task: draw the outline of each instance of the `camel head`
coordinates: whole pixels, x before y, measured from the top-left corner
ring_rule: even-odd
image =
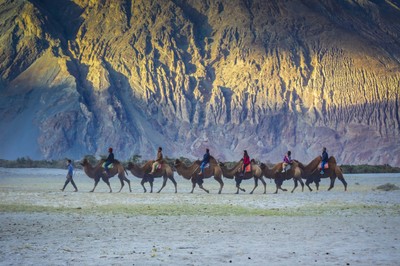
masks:
[[[260,167],[263,171],[266,167],[267,166],[263,163],[262,164],[261,162]]]
[[[177,166],[181,164],[182,162],[178,159],[176,159],[174,165],[175,166]]]
[[[83,162],[80,162],[80,165],[85,166],[86,166],[90,164],[87,158],[85,158],[81,161]]]
[[[219,162],[219,166],[222,167],[226,166],[225,165],[223,162]]]
[[[129,170],[133,168],[134,166],[135,165],[131,162],[129,162],[127,168]]]
[[[306,168],[305,167],[305,165],[301,163],[301,162],[297,160],[293,160],[294,163],[298,165],[297,166],[301,168],[302,169]]]

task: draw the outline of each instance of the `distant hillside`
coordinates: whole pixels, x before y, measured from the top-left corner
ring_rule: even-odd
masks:
[[[322,147],[326,146],[330,155],[335,155],[339,164],[386,164],[400,166],[400,12],[400,1],[319,1],[315,0],[279,1],[246,0],[218,1],[106,0],[102,1],[82,0],[7,0],[0,3],[0,136],[2,143],[0,158],[9,159],[25,156],[35,159],[82,158],[85,154],[102,155],[110,145],[115,149],[117,158],[126,159],[135,154],[142,154],[144,158],[154,158],[157,146],[163,146],[165,156],[200,158],[207,146],[219,160],[238,160],[246,148],[253,158],[277,163],[287,150],[291,150],[294,158],[307,162],[320,154]]]

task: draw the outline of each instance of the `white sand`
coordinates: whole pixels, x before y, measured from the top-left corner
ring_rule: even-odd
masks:
[[[75,179],[80,192],[74,193],[70,184],[64,193],[58,190],[63,186],[66,170],[38,169],[0,169],[0,265],[7,265],[231,265],[399,265],[400,253],[400,190],[386,192],[374,190],[380,184],[391,183],[400,186],[400,174],[348,175],[344,176],[349,184],[348,191],[344,193],[342,184],[337,181],[332,191],[326,191],[330,181],[323,180],[319,192],[297,189],[294,193],[284,192],[274,195],[274,184],[267,180],[267,195],[261,194],[262,188],[257,188],[254,195],[243,193],[236,195],[233,180],[224,179],[225,186],[221,195],[216,194],[218,186],[214,180],[207,179],[204,185],[212,192],[208,194],[196,188],[194,194],[189,194],[191,187],[189,182],[176,175],[178,194],[173,194],[174,188],[170,181],[160,194],[143,194],[138,179],[130,175],[133,192],[129,193],[126,186],[121,193],[108,193],[108,187],[101,182],[94,193],[88,193],[94,182],[78,170]],[[113,191],[119,191],[119,179],[111,178]],[[165,209],[173,214],[156,215],[151,211]],[[249,192],[253,185],[253,181],[244,181],[243,185]],[[294,182],[286,181],[284,187],[291,189]],[[244,215],[236,212],[239,208],[249,213]],[[158,179],[155,184],[156,191],[162,182]]]

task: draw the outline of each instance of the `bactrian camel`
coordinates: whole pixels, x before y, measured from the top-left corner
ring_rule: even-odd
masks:
[[[191,180],[192,184],[192,189],[190,193],[193,193],[195,187],[197,183],[201,189],[202,189],[209,194],[209,190],[205,189],[202,184],[204,178],[209,178],[213,176],[216,181],[220,184],[220,188],[218,194],[221,194],[222,189],[224,185],[222,178],[222,171],[216,160],[211,156],[209,166],[205,168],[203,175],[199,176],[201,161],[199,160],[195,161],[191,166],[187,166],[178,159],[175,162],[175,167],[179,175],[186,179]]]
[[[163,162],[161,164],[161,168],[157,168],[154,174],[150,174],[154,160],[150,160],[141,167],[131,162],[128,165],[127,169],[130,170],[133,175],[137,177],[142,179],[141,184],[145,193],[147,191],[144,185],[145,181],[150,183],[150,193],[154,192],[153,191],[153,182],[155,178],[163,177],[163,182],[162,186],[157,193],[160,193],[161,191],[166,185],[167,180],[170,179],[173,183],[175,187],[175,193],[177,193],[177,184],[174,178],[174,174],[172,169],[167,163]]]
[[[263,172],[263,174],[266,178],[273,179],[276,185],[276,189],[275,194],[277,194],[279,189],[283,191],[287,191],[288,190],[282,188],[283,181],[291,179],[295,180],[294,181],[294,187],[291,192],[293,193],[296,188],[297,188],[298,184],[299,181],[302,187],[302,191],[304,191],[304,183],[302,180],[302,170],[298,165],[297,161],[293,161],[292,165],[291,163],[291,168],[282,173],[283,167],[282,163],[278,163],[273,166],[271,170],[266,164],[262,163],[260,166]]]
[[[109,176],[105,173],[105,169],[102,166],[105,161],[106,160],[100,160],[98,164],[97,165],[93,167],[86,158],[80,163],[83,167],[84,171],[88,177],[94,179],[95,183],[93,189],[89,192],[94,192],[95,189],[97,185],[100,180],[100,178],[107,184],[110,190],[110,194],[112,192],[111,185],[110,187],[109,179],[117,174],[121,184],[121,187],[119,191],[120,192],[124,186],[124,181],[128,183],[129,187],[129,191],[132,192],[130,184],[130,180],[124,174],[128,175],[128,174],[125,169],[119,161],[115,160],[115,161],[112,168],[109,168]]]
[[[238,194],[240,190],[244,192],[245,192],[245,189],[241,188],[240,185],[242,181],[242,180],[246,180],[254,178],[254,187],[250,194],[253,194],[254,190],[258,187],[258,181],[259,179],[262,183],[264,187],[264,194],[266,194],[266,183],[263,178],[263,174],[261,169],[259,165],[257,165],[253,159],[251,162],[251,171],[249,172],[245,172],[244,175],[242,174],[243,160],[240,160],[233,168],[229,169],[223,164],[225,163],[220,163],[220,166],[224,177],[231,179],[235,179],[237,191],[236,194]]]
[[[307,165],[303,165],[302,163],[298,162],[299,167],[303,170],[303,178],[306,179],[306,184],[310,191],[312,191],[311,187],[308,185],[315,181],[317,191],[319,188],[320,178],[330,178],[330,185],[328,191],[332,189],[334,185],[336,177],[342,182],[344,186],[344,190],[347,191],[347,183],[344,178],[341,168],[337,165],[335,157],[331,156],[328,160],[328,168],[324,170],[324,174],[320,174],[320,167],[322,159],[320,155],[315,158]]]

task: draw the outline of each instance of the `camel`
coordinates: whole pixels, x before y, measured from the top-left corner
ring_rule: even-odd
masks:
[[[312,191],[311,187],[308,185],[315,181],[317,190],[319,189],[319,183],[321,178],[327,178],[329,177],[331,181],[328,190],[329,192],[334,186],[336,177],[342,182],[344,186],[344,190],[347,191],[347,183],[344,178],[343,173],[341,168],[337,165],[335,157],[331,156],[328,160],[328,164],[329,168],[324,170],[324,174],[320,174],[321,156],[318,156],[314,159],[306,166],[299,162],[298,163],[299,167],[303,169],[303,176],[306,180],[306,184],[310,191]]]
[[[277,194],[279,189],[283,191],[287,191],[287,189],[284,189],[280,186],[282,186],[284,180],[294,179],[294,187],[291,192],[292,194],[298,185],[299,181],[302,187],[302,191],[304,191],[304,183],[302,180],[302,170],[299,166],[297,161],[293,161],[291,168],[282,173],[283,168],[282,163],[278,163],[276,164],[271,168],[269,168],[266,164],[262,163],[260,166],[263,172],[263,174],[266,178],[273,179],[276,185],[276,190],[273,194]]]
[[[262,183],[264,187],[264,194],[266,194],[266,183],[263,178],[263,174],[261,168],[256,164],[254,160],[251,160],[251,172],[247,172],[242,175],[242,173],[243,159],[236,164],[233,168],[229,169],[222,163],[219,164],[221,168],[224,177],[231,179],[235,178],[237,191],[236,194],[238,194],[240,190],[244,192],[246,191],[242,188],[240,186],[242,180],[247,180],[253,178],[254,178],[254,187],[250,194],[253,194],[254,190],[258,187],[258,181],[259,179]]]
[[[144,190],[144,193],[148,192],[147,191],[144,185],[145,181],[150,183],[150,193],[154,192],[153,191],[153,184],[154,178],[163,177],[163,182],[162,186],[158,191],[157,193],[160,193],[161,191],[165,186],[169,178],[173,183],[175,187],[175,193],[177,193],[177,183],[174,178],[174,174],[172,169],[168,164],[163,162],[160,169],[156,169],[156,170],[153,175],[149,174],[152,168],[152,165],[154,161],[150,160],[145,164],[141,167],[138,166],[131,162],[128,165],[127,169],[130,170],[133,175],[137,177],[142,179],[141,184]]]
[[[216,160],[211,156],[210,160],[209,167],[205,168],[203,176],[199,176],[200,170],[201,161],[199,160],[195,161],[192,165],[188,166],[184,164],[177,158],[175,162],[175,167],[179,175],[180,175],[186,179],[191,180],[192,184],[192,189],[190,193],[193,193],[195,187],[197,183],[201,189],[202,189],[209,194],[209,190],[205,189],[202,184],[204,178],[209,178],[213,176],[216,181],[220,184],[220,188],[218,194],[221,194],[222,189],[224,185],[222,178],[222,171]]]
[[[121,187],[119,191],[120,192],[124,186],[124,181],[128,183],[129,187],[129,191],[132,192],[130,184],[130,180],[125,176],[125,172],[127,176],[128,175],[127,171],[125,169],[119,161],[115,160],[114,164],[113,162],[114,167],[109,169],[109,172],[110,176],[108,176],[104,171],[104,167],[103,169],[102,164],[106,161],[104,160],[100,160],[100,161],[97,165],[93,167],[86,158],[80,163],[82,165],[87,176],[95,180],[95,183],[93,189],[89,192],[94,192],[95,189],[97,185],[100,180],[100,178],[107,184],[110,190],[110,194],[112,192],[111,185],[110,187],[109,179],[117,174],[119,179],[121,183]]]

